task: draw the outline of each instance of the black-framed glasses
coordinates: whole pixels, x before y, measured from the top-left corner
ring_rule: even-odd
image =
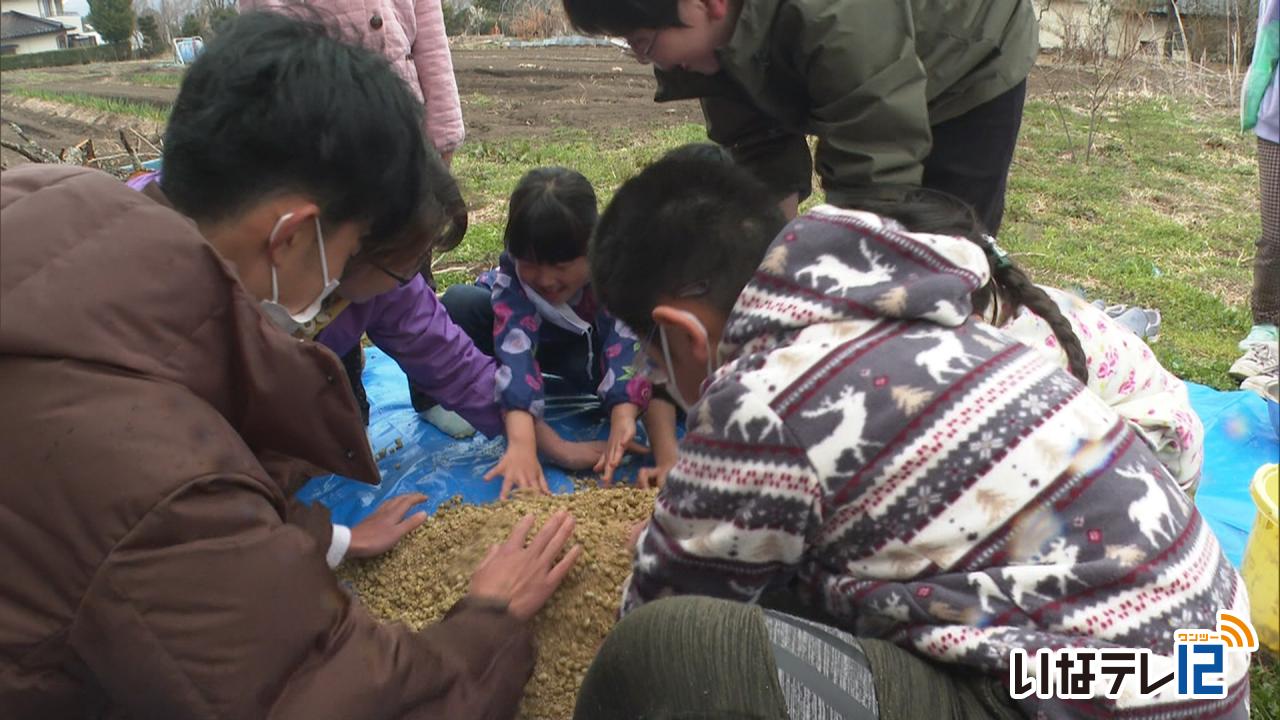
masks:
[[[644,45],[642,50],[638,47],[639,43],[633,44],[630,38],[626,40],[629,53],[634,59],[643,64],[648,64],[652,62],[651,55],[658,36],[658,31],[654,30]]]
[[[406,286],[413,281],[414,274],[406,277],[392,271],[385,267],[381,264],[376,262],[370,261],[372,266],[397,282],[400,287]]]

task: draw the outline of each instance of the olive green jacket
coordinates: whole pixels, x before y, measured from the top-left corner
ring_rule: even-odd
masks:
[[[931,126],[958,116],[1014,88],[1028,76],[1038,51],[1038,27],[1031,0],[741,0],[743,6],[730,42],[716,51],[722,70],[714,77],[681,70],[658,71],[657,102],[700,97],[710,139],[730,149],[738,162],[750,168],[783,196],[794,192],[808,196],[812,171],[806,135],[817,135],[816,166],[829,202],[840,206],[851,189],[870,184],[920,184],[923,162],[931,147]]]

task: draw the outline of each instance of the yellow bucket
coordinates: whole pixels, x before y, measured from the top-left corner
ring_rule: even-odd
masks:
[[[1280,655],[1280,525],[1277,508],[1280,495],[1280,465],[1270,464],[1261,467],[1252,479],[1251,492],[1258,511],[1245,551],[1242,572],[1250,599],[1252,622],[1259,636],[1259,644]]]

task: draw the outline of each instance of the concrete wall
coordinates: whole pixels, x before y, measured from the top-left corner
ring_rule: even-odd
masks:
[[[1131,13],[1113,12],[1110,18],[1103,17],[1097,3],[1084,0],[1034,0],[1040,19],[1040,44],[1042,49],[1066,51],[1097,48],[1101,39],[1098,34],[1105,34],[1105,48],[1110,55],[1122,54],[1135,45],[1146,46],[1154,52],[1162,47],[1165,37],[1166,21],[1164,17],[1135,12]]]

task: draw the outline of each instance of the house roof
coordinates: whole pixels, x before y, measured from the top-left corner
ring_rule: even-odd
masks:
[[[65,26],[60,22],[37,17],[14,11],[0,12],[0,40],[11,40],[26,37],[65,32]]]

